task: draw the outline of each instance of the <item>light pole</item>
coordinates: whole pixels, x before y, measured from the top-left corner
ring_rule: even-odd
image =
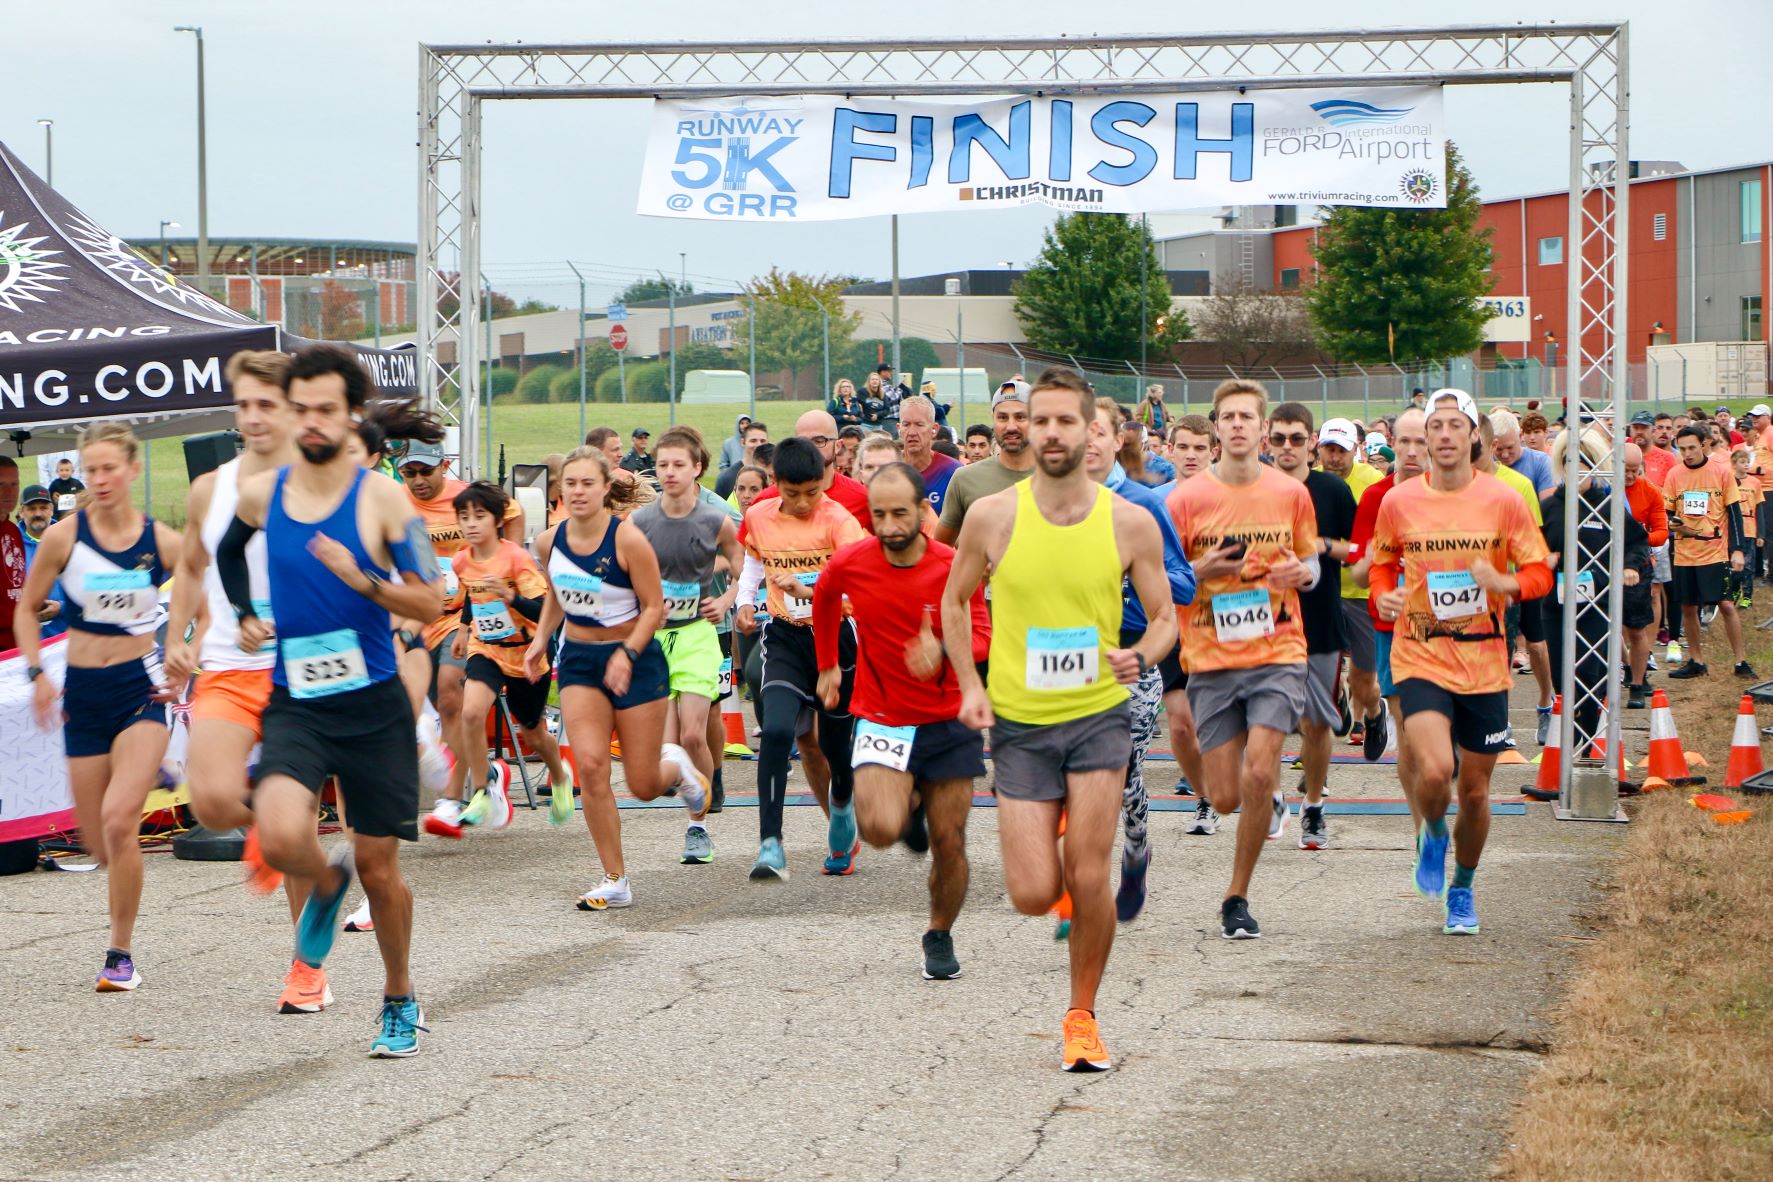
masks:
[[[197,57],[197,125],[198,147],[198,203],[197,286],[205,295],[209,294],[209,250],[207,232],[206,126],[204,44],[202,27],[198,26],[176,26],[173,31],[193,33],[196,37]]]
[[[168,265],[168,251],[165,232],[169,228],[179,228],[181,224],[176,221],[162,219],[159,224],[160,265],[164,271]]]
[[[53,189],[53,119],[40,119],[36,122],[43,127],[45,132],[45,183]]]
[[[566,263],[578,279],[579,291],[579,315],[577,328],[579,379],[579,437],[581,441],[586,433],[586,365],[584,324],[586,315],[586,290],[584,277],[569,259]]]
[[[1546,366],[1550,380],[1550,391],[1551,399],[1555,400],[1558,396],[1557,368],[1558,344],[1555,332],[1549,329],[1545,332]]]
[[[892,329],[892,361],[895,380],[898,380],[901,360],[899,241],[899,220],[896,214],[891,216],[891,307]]]
[[[677,288],[666,280],[668,291],[669,386],[668,390],[669,416],[670,425],[675,426],[675,394],[677,377],[675,303]]]
[[[960,420],[963,430],[966,418],[965,407],[965,395],[966,371],[964,361],[964,329],[963,322],[964,304],[961,298],[961,282],[957,277],[944,280],[945,295],[956,299],[957,370],[959,387],[959,400]]]

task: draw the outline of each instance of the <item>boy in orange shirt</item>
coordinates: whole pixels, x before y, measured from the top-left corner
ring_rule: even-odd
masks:
[[[1748,561],[1746,570],[1732,573],[1733,592],[1732,596],[1739,608],[1752,605],[1753,572],[1760,567],[1758,528],[1759,509],[1764,497],[1762,478],[1752,473],[1753,453],[1747,445],[1736,447],[1731,455],[1733,471],[1736,479],[1740,501],[1745,551]]]

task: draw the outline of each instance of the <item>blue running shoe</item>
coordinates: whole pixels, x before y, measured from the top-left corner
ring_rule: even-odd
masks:
[[[1445,863],[1450,837],[1447,833],[1436,837],[1425,828],[1418,833],[1418,856],[1414,874],[1415,889],[1424,897],[1436,898],[1441,896],[1445,888],[1446,878]]]
[[[855,860],[860,844],[853,801],[843,807],[832,805],[828,828],[828,854],[824,861],[823,871],[826,875],[847,876],[854,872]]]
[[[1072,920],[1068,918],[1058,920],[1055,930],[1054,939],[1057,942],[1067,942],[1071,929]]]
[[[749,874],[751,881],[766,882],[785,881],[790,877],[781,838],[771,837],[763,839],[758,856]]]
[[[1146,883],[1151,857],[1150,848],[1148,844],[1142,855],[1137,859],[1131,858],[1124,849],[1121,865],[1121,875],[1116,895],[1116,911],[1119,923],[1130,923],[1140,914],[1145,904],[1147,894]]]
[[[1446,891],[1446,920],[1442,931],[1447,934],[1478,934],[1479,928],[1472,888],[1454,886]]]
[[[329,892],[316,888],[312,890],[298,920],[296,929],[295,956],[299,961],[319,969],[332,948],[338,929],[340,912],[354,877],[354,850],[347,841],[336,848],[328,861],[341,875],[336,889]]]
[[[369,1052],[370,1057],[385,1058],[409,1057],[417,1054],[419,1049],[416,1031],[428,1031],[422,1009],[416,1000],[410,997],[402,999],[384,999],[381,1015],[381,1031],[373,1042]]]

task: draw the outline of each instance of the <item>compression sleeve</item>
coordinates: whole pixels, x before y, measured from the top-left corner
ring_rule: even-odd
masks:
[[[540,596],[532,597],[514,596],[509,605],[527,619],[539,622],[545,598]]]
[[[1309,581],[1300,587],[1299,591],[1309,591],[1316,587],[1322,577],[1322,570],[1319,555],[1313,554],[1301,559],[1301,563],[1310,571]]]
[[[1555,584],[1555,573],[1542,562],[1533,562],[1519,568],[1514,574],[1520,587],[1519,599],[1523,601],[1542,598],[1552,590]]]
[[[753,555],[748,554],[738,581],[738,594],[735,602],[740,608],[746,604],[755,604],[757,590],[763,583],[764,569],[761,560]]]
[[[417,516],[407,518],[402,538],[389,543],[389,551],[397,571],[417,574],[424,583],[430,583],[441,577],[441,570],[427,528]]]
[[[250,571],[246,556],[247,546],[258,529],[236,516],[219,542],[215,558],[219,578],[228,600],[235,610],[238,619],[256,615],[252,602]]]
[[[1726,506],[1728,525],[1729,548],[1732,553],[1747,550],[1745,539],[1741,503],[1734,503]]]

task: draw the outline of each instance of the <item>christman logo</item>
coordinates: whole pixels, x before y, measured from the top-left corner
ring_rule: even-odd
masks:
[[[1400,190],[1407,199],[1418,204],[1427,202],[1435,196],[1436,182],[1432,174],[1418,171],[1405,174],[1400,183]]]
[[[66,276],[57,272],[66,270],[66,264],[49,260],[61,251],[40,249],[39,245],[47,240],[46,236],[24,237],[28,223],[5,226],[5,214],[0,211],[0,307],[13,312],[21,311],[20,302],[42,303],[41,294],[56,291],[52,284],[64,280]]]

